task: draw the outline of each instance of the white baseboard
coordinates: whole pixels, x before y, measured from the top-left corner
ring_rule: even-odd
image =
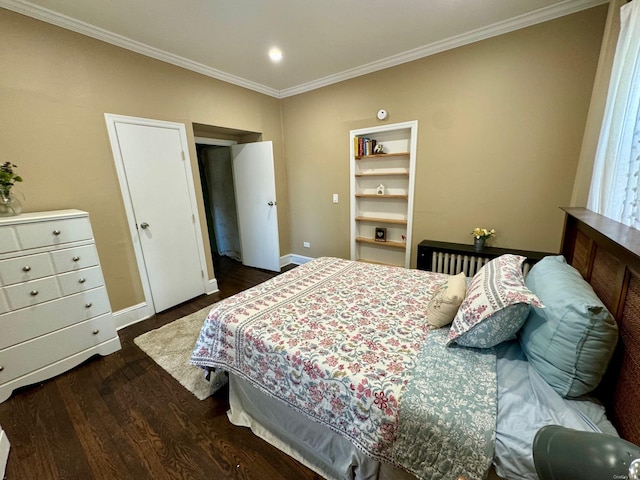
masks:
[[[4,431],[0,427],[0,479],[3,479],[5,476],[6,466],[8,459],[10,444],[7,436]]]
[[[151,317],[154,313],[152,306],[147,304],[145,301],[141,303],[112,313],[117,331],[118,330],[134,324]]]
[[[152,306],[144,302],[141,303],[112,313],[116,328],[118,330],[134,324],[151,317],[154,313]],[[299,265],[308,262],[314,258],[291,254],[281,256],[280,261],[281,267],[291,264]],[[209,295],[220,291],[216,278],[208,280],[206,295]]]
[[[153,307],[145,302],[143,302],[112,313],[117,331],[124,328],[149,318],[155,314]],[[220,291],[216,279],[210,279],[207,285],[206,294],[209,295]]]
[[[210,279],[208,283],[206,292],[204,292],[208,295],[219,292],[218,284],[216,279],[214,278],[215,279]]]
[[[300,265],[308,262],[314,259],[313,258],[295,254],[288,254],[280,257],[280,268],[290,264]]]

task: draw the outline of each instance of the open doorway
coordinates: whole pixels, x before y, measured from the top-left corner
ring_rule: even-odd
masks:
[[[260,134],[198,124],[193,124],[202,190],[210,242],[210,249],[215,271],[217,258],[225,258],[240,261],[242,265],[274,271],[280,271],[280,260],[277,207],[275,187],[275,172],[272,141],[261,141]]]
[[[241,263],[242,256],[238,225],[236,201],[234,186],[230,146],[196,143],[198,162],[209,235],[211,252],[215,262],[217,256],[224,256]]]

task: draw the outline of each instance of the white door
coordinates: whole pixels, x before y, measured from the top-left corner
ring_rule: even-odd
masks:
[[[192,203],[189,185],[190,168],[187,168],[188,156],[179,128],[150,126],[123,122],[115,122],[118,146],[126,175],[126,183],[132,207],[155,312],[162,311],[170,307],[204,293],[205,289],[197,238],[195,207]]]
[[[231,146],[233,172],[239,233],[242,252],[242,261],[244,265],[275,271],[280,271],[280,257],[274,168],[273,159],[272,142],[268,141]]]

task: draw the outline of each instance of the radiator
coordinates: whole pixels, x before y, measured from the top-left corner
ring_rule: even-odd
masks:
[[[473,277],[485,264],[489,262],[492,258],[479,255],[457,254],[433,251],[431,265],[434,272],[454,275],[463,272],[466,277]],[[530,268],[530,264],[526,261],[523,265],[523,273],[525,278]]]

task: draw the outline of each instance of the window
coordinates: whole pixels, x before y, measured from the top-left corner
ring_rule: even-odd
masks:
[[[601,132],[595,159],[588,205],[589,209],[640,230],[640,40],[640,0],[635,0],[621,7],[621,29],[617,44]]]

